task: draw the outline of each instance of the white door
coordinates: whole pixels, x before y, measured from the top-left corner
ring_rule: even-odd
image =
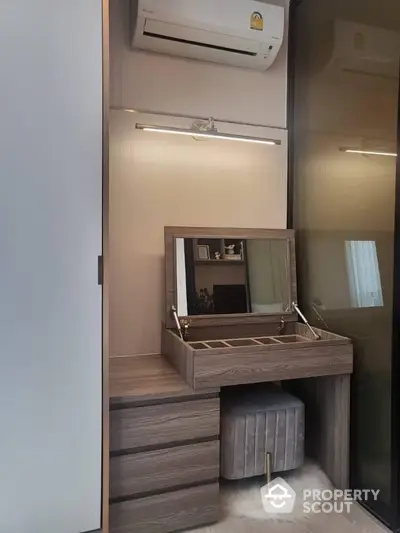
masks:
[[[78,533],[100,528],[101,488],[101,289],[97,283],[97,258],[101,253],[102,187],[102,67],[101,0],[0,0],[0,533]]]

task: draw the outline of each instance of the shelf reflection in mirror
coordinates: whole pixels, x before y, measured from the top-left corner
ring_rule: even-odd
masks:
[[[253,239],[217,238],[175,238],[176,287],[177,311],[179,316],[244,314],[248,313],[267,314],[281,314],[291,312],[290,252],[288,239]]]

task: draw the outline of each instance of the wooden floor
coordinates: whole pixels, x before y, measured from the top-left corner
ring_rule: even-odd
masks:
[[[232,517],[227,517],[216,525],[191,531],[191,533],[388,533],[389,531],[366,512],[359,505],[355,504],[348,515],[328,514],[330,515],[314,514],[309,518],[297,523],[279,522],[268,520],[264,521],[246,518]]]

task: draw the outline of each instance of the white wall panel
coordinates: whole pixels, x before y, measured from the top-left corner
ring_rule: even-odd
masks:
[[[101,485],[101,290],[97,283],[97,257],[101,252],[102,71],[101,0],[1,0],[0,5],[0,294],[0,456],[0,533],[76,533],[100,527]]]

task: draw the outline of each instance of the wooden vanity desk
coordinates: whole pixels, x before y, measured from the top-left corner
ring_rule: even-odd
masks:
[[[297,302],[295,239],[294,230],[281,230],[222,228],[166,227],[165,232],[166,292],[165,320],[162,329],[162,353],[191,387],[197,391],[210,387],[221,387],[266,382],[280,382],[306,403],[306,449],[308,454],[316,458],[337,488],[347,488],[349,480],[349,436],[350,376],[353,370],[353,348],[350,340],[334,333],[310,327],[299,321]],[[226,313],[217,295],[222,292],[225,298]],[[225,282],[228,290],[221,291],[220,287]],[[235,258],[229,256],[233,245]]]
[[[111,361],[111,533],[166,533],[193,528],[216,521],[219,515],[219,443],[220,397],[227,386],[277,381],[304,401],[306,408],[306,453],[317,460],[337,488],[349,488],[349,466],[350,376],[353,370],[353,349],[350,340],[333,333],[310,327],[298,321],[294,232],[290,230],[271,230],[165,227],[166,293],[165,317],[161,328],[162,355],[118,358]]]

